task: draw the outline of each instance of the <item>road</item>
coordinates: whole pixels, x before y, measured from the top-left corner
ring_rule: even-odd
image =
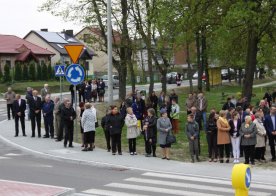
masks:
[[[212,196],[222,195],[227,196],[233,195],[233,191],[229,180],[210,178],[206,178],[198,176],[191,176],[166,174],[122,169],[114,167],[104,167],[72,163],[41,158],[6,145],[0,142],[0,167],[1,179],[8,180],[66,187],[76,188],[76,195],[113,195],[111,196],[154,195],[167,196],[167,195]],[[263,195],[276,195],[276,188],[270,187],[275,190],[267,190],[268,185],[259,185],[258,189],[250,190],[250,195],[260,196]]]

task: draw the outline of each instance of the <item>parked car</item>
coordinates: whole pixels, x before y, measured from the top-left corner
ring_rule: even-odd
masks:
[[[198,77],[198,71],[193,74],[193,79],[197,79]],[[206,76],[204,71],[202,75],[202,80],[205,81],[206,80]]]
[[[166,77],[168,85],[169,84],[175,84],[176,82],[176,80],[177,72],[169,72],[171,73],[167,73]]]
[[[224,80],[228,80],[229,78],[234,79],[235,79],[235,73],[234,69],[229,68],[231,69],[228,70],[228,69],[222,69],[221,72],[221,79]],[[228,72],[230,70],[229,74]]]
[[[112,75],[113,83],[113,88],[115,88],[119,87],[119,79],[118,75]],[[105,83],[106,87],[108,87],[108,75],[102,75],[104,76],[101,77],[100,76],[101,80],[102,78]]]

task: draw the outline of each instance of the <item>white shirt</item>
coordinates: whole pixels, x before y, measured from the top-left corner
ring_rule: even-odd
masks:
[[[18,101],[19,107],[21,104],[21,99],[19,99]]]

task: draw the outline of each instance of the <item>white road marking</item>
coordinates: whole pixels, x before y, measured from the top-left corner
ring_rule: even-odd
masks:
[[[174,182],[170,181],[164,181],[151,179],[135,178],[129,178],[124,180],[130,182],[144,183],[148,184],[161,185],[174,187],[178,187],[188,189],[194,189],[210,191],[221,192],[222,194],[222,192],[234,194],[234,190],[231,188],[222,187],[214,186],[203,185],[187,183]],[[259,196],[269,196],[272,194],[270,193],[262,192],[250,191],[250,195]],[[202,182],[206,181],[203,178]]]
[[[6,157],[0,156],[0,159],[12,159],[10,157]]]
[[[109,196],[145,196],[147,195],[135,194],[120,192],[106,190],[96,189],[88,189],[90,190],[83,191],[83,193],[92,194],[100,195]]]
[[[9,153],[7,154],[4,155],[6,156],[21,156],[22,154]]]
[[[224,196],[222,195],[214,194],[202,193],[198,192],[188,191],[173,189],[169,189],[157,187],[147,186],[133,185],[129,184],[117,183],[111,183],[104,186],[110,187],[123,189],[134,190],[141,190],[151,192],[166,194],[180,195],[183,196]]]
[[[163,178],[174,179],[192,181],[198,182],[213,183],[223,185],[230,185],[231,187],[231,182],[229,181],[224,180],[220,179],[212,179],[204,178],[189,176],[185,176],[169,174],[165,174],[149,172],[147,172],[141,175],[147,176]],[[252,182],[250,187],[253,188],[263,189],[267,190],[271,190],[275,191],[276,189],[276,187],[275,186],[263,184],[257,183]]]

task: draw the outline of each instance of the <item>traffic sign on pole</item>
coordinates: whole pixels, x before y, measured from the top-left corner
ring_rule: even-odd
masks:
[[[66,76],[67,81],[72,84],[75,85],[77,85],[83,82],[85,75],[85,74],[84,70],[82,66],[78,64],[71,64],[71,65],[67,67],[65,76]]]
[[[55,75],[56,77],[65,76],[65,65],[57,65],[54,67],[55,73]]]
[[[77,62],[82,51],[84,47],[83,45],[65,45],[64,48],[65,48],[73,63],[77,63]]]

